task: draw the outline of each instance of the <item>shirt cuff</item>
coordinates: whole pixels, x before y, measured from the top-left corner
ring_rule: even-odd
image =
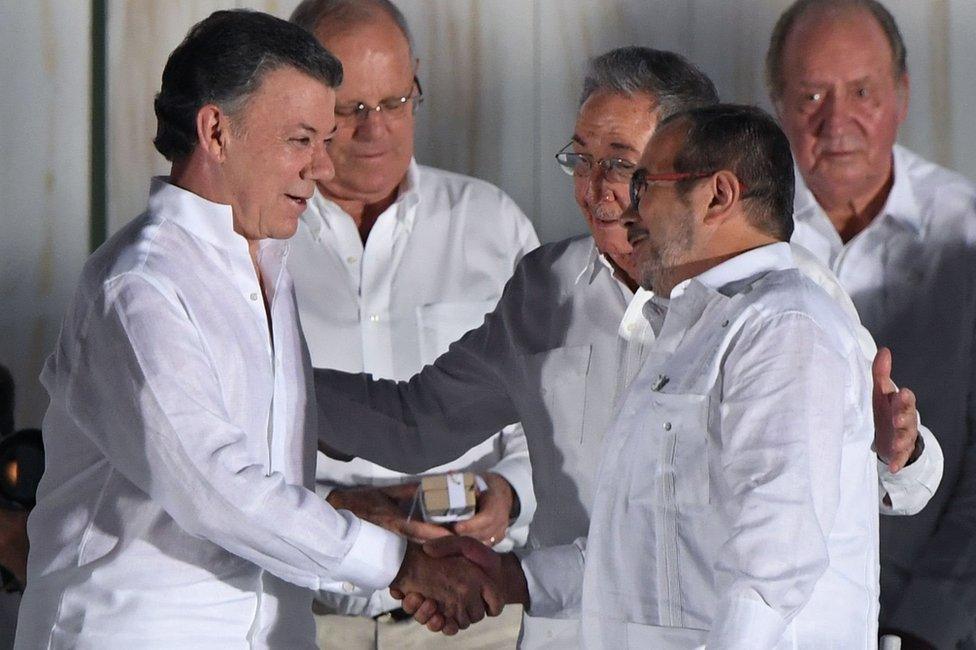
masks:
[[[775,648],[787,627],[787,622],[775,611],[763,602],[757,598],[739,597],[722,603],[720,609],[709,634],[706,646],[709,650],[752,650],[758,648]]]
[[[519,512],[517,517],[509,523],[509,528],[527,527],[534,516],[537,505],[531,475],[531,467],[527,458],[515,456],[510,458],[503,458],[488,471],[495,473],[506,479],[519,499]]]
[[[516,550],[515,554],[519,558],[526,581],[531,603],[526,610],[527,615],[551,618],[563,618],[578,617],[581,609],[584,555],[578,543],[552,547],[534,550]]]
[[[363,595],[367,592],[388,587],[396,576],[402,563],[407,543],[405,539],[389,531],[364,520],[358,520],[359,529],[349,550],[332,574],[334,581],[330,582],[323,581],[318,589],[353,595]]]
[[[931,432],[919,423],[918,428],[924,449],[915,462],[892,474],[885,463],[878,461],[878,469],[879,479],[883,492],[888,495],[891,505],[881,502],[880,511],[887,515],[914,515],[925,507],[937,489],[941,481],[944,461],[941,448]]]

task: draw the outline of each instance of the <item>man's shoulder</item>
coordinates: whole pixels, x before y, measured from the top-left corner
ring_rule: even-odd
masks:
[[[857,345],[856,330],[857,324],[827,292],[824,288],[797,268],[770,271],[750,286],[743,298],[743,307],[748,307],[756,319],[762,322],[796,318],[808,320],[816,325],[837,346],[837,350],[845,354],[854,350]]]
[[[109,286],[123,284],[130,280],[146,281],[158,287],[168,284],[167,277],[183,274],[192,258],[192,251],[188,248],[184,231],[170,221],[155,219],[151,213],[147,212],[129,222],[96,249],[85,263],[81,277],[81,288],[87,292],[100,292]]]
[[[418,164],[420,191],[422,195],[434,197],[437,201],[444,201],[447,205],[452,207],[474,201],[485,208],[494,207],[500,209],[503,214],[516,214],[524,219],[524,215],[512,199],[499,187],[487,181],[455,172]]]
[[[923,211],[940,212],[936,216],[940,218],[947,214],[957,214],[963,217],[976,217],[976,184],[961,174],[927,159],[904,147],[896,145],[895,154],[910,181],[912,189]]]
[[[519,267],[525,271],[529,271],[534,275],[547,275],[553,278],[566,278],[570,276],[575,280],[591,260],[594,254],[594,239],[589,235],[582,234],[554,242],[545,243],[526,254],[520,262]]]

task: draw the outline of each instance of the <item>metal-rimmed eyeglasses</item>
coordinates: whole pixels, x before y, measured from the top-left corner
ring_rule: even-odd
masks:
[[[554,156],[563,171],[569,175],[580,177],[586,176],[590,174],[595,165],[601,167],[605,180],[615,183],[625,183],[629,181],[636,168],[636,164],[621,158],[608,158],[595,161],[591,155],[578,153],[568,150],[572,147],[573,141],[565,146]]]
[[[410,92],[406,95],[384,99],[374,106],[369,105],[361,101],[347,104],[337,104],[335,108],[336,118],[342,122],[359,124],[365,121],[369,115],[375,112],[379,116],[384,116],[389,119],[401,119],[406,113],[406,107],[410,105],[412,111],[416,111],[417,107],[423,102],[423,93],[418,77],[414,76]]]
[[[639,207],[639,203],[645,193],[648,186],[653,183],[674,182],[705,178],[716,173],[716,171],[698,172],[649,173],[646,169],[637,169],[631,174],[629,189],[629,193],[631,205],[635,210]],[[742,186],[744,191],[744,183]]]

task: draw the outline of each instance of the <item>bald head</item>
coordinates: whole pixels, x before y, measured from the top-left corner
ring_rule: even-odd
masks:
[[[320,40],[325,40],[339,31],[369,23],[391,21],[406,40],[412,60],[414,51],[412,37],[405,17],[395,5],[388,0],[302,0],[291,14],[290,21],[308,31],[317,35]]]
[[[883,36],[889,50],[893,77],[898,80],[907,74],[907,53],[904,41],[893,16],[878,0],[797,0],[779,18],[773,30],[766,56],[766,79],[768,91],[774,101],[782,96],[785,82],[784,71],[784,52],[787,42],[795,28],[802,23],[817,21],[842,19],[847,16],[856,15],[861,19],[873,20]]]

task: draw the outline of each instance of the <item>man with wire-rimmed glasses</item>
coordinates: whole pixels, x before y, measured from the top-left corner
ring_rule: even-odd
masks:
[[[415,115],[423,96],[407,23],[395,6],[386,0],[307,0],[296,8],[290,20],[312,33],[343,63],[344,79],[336,98],[337,131],[328,149],[335,166],[335,178],[319,184],[292,242],[289,269],[294,279],[301,321],[314,366],[370,373],[378,377],[405,379],[433,360],[493,308],[520,257],[539,244],[529,220],[509,197],[489,183],[417,164],[413,158]],[[418,483],[413,478],[360,459],[345,463],[318,454],[317,491],[332,504],[417,541],[457,532],[505,550],[524,542],[534,507],[528,454],[520,425],[506,428],[482,444],[454,455],[447,464],[429,471],[469,470],[481,473],[489,489],[481,494],[475,516],[451,529],[406,517]],[[348,648],[408,646],[410,634],[421,633],[424,646],[440,641],[400,614],[399,605],[384,589],[367,599],[324,594],[317,608],[320,646]],[[513,610],[477,630],[481,644],[498,632],[500,647],[513,646],[518,629],[518,612]],[[452,647],[465,647],[463,631]]]

